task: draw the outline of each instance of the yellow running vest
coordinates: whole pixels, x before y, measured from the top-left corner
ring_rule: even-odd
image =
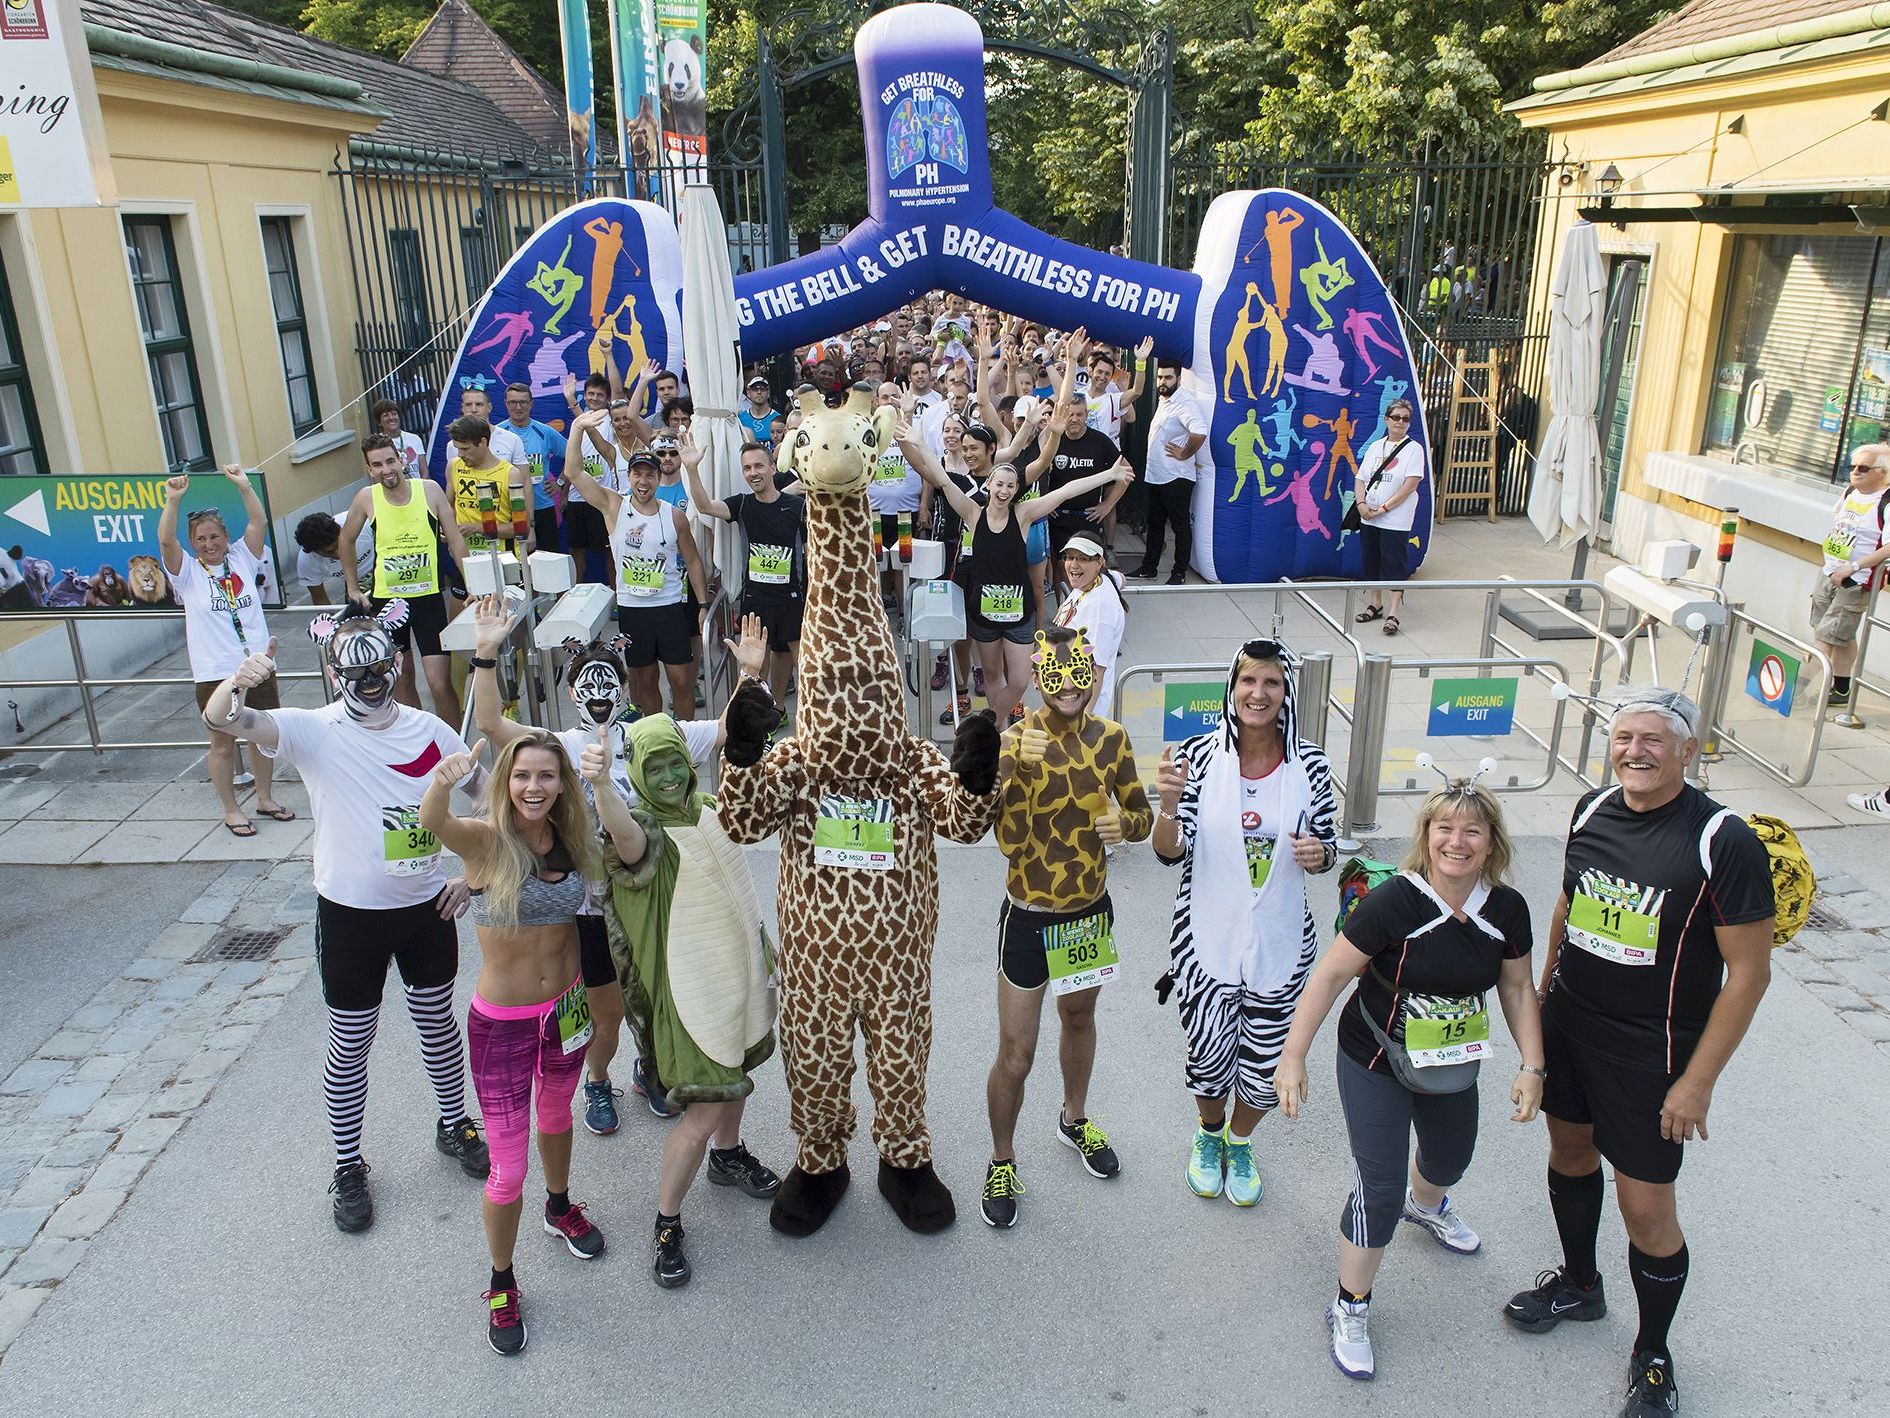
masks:
[[[437,539],[428,511],[422,483],[409,481],[407,503],[398,505],[388,500],[378,480],[371,485],[375,547],[374,596],[384,599],[415,597],[439,592]]]

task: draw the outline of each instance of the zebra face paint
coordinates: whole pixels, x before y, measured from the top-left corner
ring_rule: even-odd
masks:
[[[348,714],[361,722],[377,722],[388,717],[393,707],[393,695],[398,664],[396,648],[390,634],[377,623],[367,628],[330,639],[328,647],[329,666]]]
[[[605,660],[593,659],[582,665],[571,679],[569,690],[578,711],[591,726],[600,728],[615,722],[623,711],[627,698],[626,686],[616,668]]]

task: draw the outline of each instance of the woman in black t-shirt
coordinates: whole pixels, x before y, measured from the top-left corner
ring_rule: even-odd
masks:
[[[1474,1150],[1478,1120],[1476,1071],[1491,1045],[1485,993],[1494,989],[1524,1062],[1510,1089],[1514,1122],[1529,1122],[1538,1111],[1545,1074],[1539,1010],[1531,973],[1532,936],[1528,908],[1520,894],[1504,883],[1512,851],[1496,796],[1461,778],[1430,794],[1420,808],[1412,843],[1398,874],[1361,899],[1312,975],[1288,1033],[1274,1083],[1286,1117],[1296,1119],[1307,1094],[1306,1058],[1314,1036],[1348,982],[1359,982],[1341,1015],[1338,1043],[1338,1089],[1355,1162],[1355,1187],[1340,1216],[1339,1291],[1327,1314],[1334,1364],[1350,1378],[1370,1379],[1374,1371],[1367,1321],[1372,1284],[1399,1219],[1420,1225],[1448,1250],[1469,1255],[1481,1241],[1451,1205],[1446,1189],[1462,1178]],[[1412,1129],[1419,1141],[1415,1161],[1408,1160]]]

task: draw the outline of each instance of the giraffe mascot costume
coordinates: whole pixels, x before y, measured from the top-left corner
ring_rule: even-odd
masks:
[[[860,383],[833,409],[810,387],[798,394],[804,421],[782,456],[801,477],[807,495],[807,590],[799,662],[799,703],[793,736],[766,747],[781,714],[761,683],[745,680],[730,703],[718,816],[731,839],[752,844],[779,832],[779,1035],[799,1153],[774,1202],[770,1223],[786,1235],[809,1236],[826,1222],[850,1181],[846,1150],[857,1121],[851,1094],[856,1027],[864,1036],[867,1080],[876,1107],[870,1133],[880,1154],[878,1186],[903,1223],[918,1233],[942,1230],[956,1218],[952,1196],[933,1170],[924,1101],[931,1034],[931,959],[939,912],[934,831],[966,844],[983,838],[998,809],[999,732],[987,712],[960,723],[950,764],[933,744],[908,730],[904,684],[879,593],[866,488],[880,448],[888,445],[896,409],[872,409],[872,390]]]

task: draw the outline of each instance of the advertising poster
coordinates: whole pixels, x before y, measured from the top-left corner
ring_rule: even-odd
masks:
[[[596,160],[593,66],[588,11],[584,0],[558,0],[558,9],[572,162],[579,195],[590,195]]]
[[[6,0],[0,7],[0,150],[0,209],[82,207],[115,204],[117,196],[90,60],[79,21],[79,5],[63,5],[61,0]]]
[[[657,200],[660,194],[659,166],[663,149],[662,131],[658,115],[660,77],[658,65],[659,45],[653,0],[609,0],[610,36],[615,91],[618,152],[626,173],[626,193],[634,200]]]
[[[705,86],[706,0],[655,0],[659,52],[663,162],[666,167],[681,169],[685,179],[706,167],[707,147],[707,103]]]
[[[157,526],[165,504],[164,474],[144,475],[63,475],[7,477],[0,489],[0,611],[27,612],[42,608],[174,608],[178,605],[159,557]],[[213,507],[220,512],[231,539],[240,537],[248,522],[239,491],[219,473],[192,474],[191,486],[180,507],[179,538],[188,553],[187,519],[190,512]],[[264,558],[272,573],[262,591],[265,608],[283,605],[281,566],[272,543]],[[248,480],[268,512],[268,500],[262,475],[251,472]]]
[[[1728,362],[1721,365],[1716,376],[1709,406],[1707,426],[1707,443],[1718,446],[1730,445],[1735,441],[1740,403],[1745,390],[1746,366],[1743,362]]]

